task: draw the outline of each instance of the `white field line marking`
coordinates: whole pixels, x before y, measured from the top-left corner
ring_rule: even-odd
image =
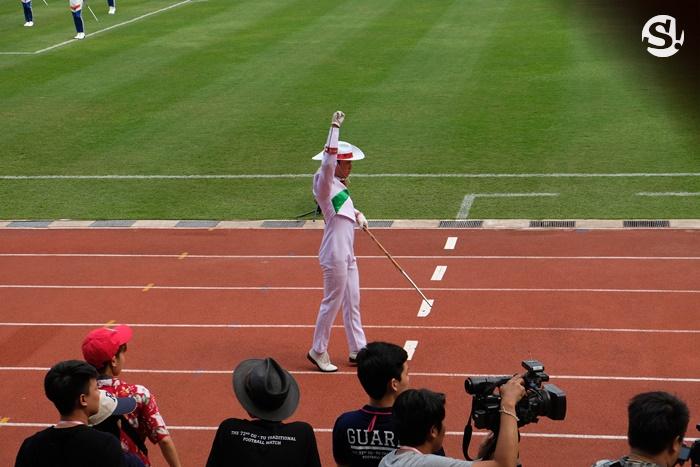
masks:
[[[688,294],[700,294],[700,290],[684,289],[625,289],[581,288],[482,288],[434,287],[422,289],[430,291],[459,292],[538,292],[555,293],[559,292],[586,293],[633,293]],[[155,285],[150,290],[228,291],[315,291],[322,290],[322,287],[284,286],[161,286]],[[146,285],[71,285],[39,284],[0,284],[0,289],[103,289],[126,290],[135,289],[142,290]],[[409,287],[361,287],[362,291],[413,291],[416,289]]]
[[[448,237],[444,247],[445,250],[454,250],[457,242],[458,237]]]
[[[423,318],[428,316],[431,312],[435,300],[433,299],[428,299],[428,303],[425,302],[425,300],[421,300],[421,302],[419,310],[417,314],[417,317]]]
[[[530,255],[419,255],[392,255],[396,258],[403,259],[486,260],[636,260],[640,261],[669,260],[688,260],[695,261],[700,260],[700,256],[552,256]],[[179,259],[183,254],[137,254],[115,253],[0,253],[0,257],[32,257],[101,258],[172,258]],[[303,259],[318,259],[318,255],[236,255],[214,254],[188,254],[187,259]],[[385,255],[357,255],[356,258],[363,259],[386,259]]]
[[[696,383],[700,383],[700,378],[662,377],[638,376],[617,376],[595,375],[550,375],[550,379],[565,380],[598,381],[602,380],[609,381],[665,382]],[[176,370],[154,369],[126,369],[124,373],[145,374],[174,374],[178,375],[182,374],[201,375],[230,375],[232,370]],[[468,373],[422,372],[411,371],[411,375],[417,376],[434,377],[460,378],[473,377],[486,377],[501,376],[503,375]],[[26,372],[44,372],[48,370],[48,367],[0,367],[0,371],[13,372],[25,371]],[[291,370],[290,373],[297,375],[302,375],[319,376],[319,371],[301,371]],[[356,377],[356,371],[339,371],[332,374],[340,377],[340,375]]]
[[[465,195],[459,211],[456,217],[459,220],[468,218],[470,210],[476,198],[504,198],[527,197],[550,197],[559,196],[559,193],[474,193]]]
[[[631,333],[654,334],[700,334],[700,329],[657,329],[623,328],[568,327],[506,326],[462,326],[434,325],[430,326],[422,325],[366,325],[362,326],[369,329],[399,329],[429,331],[518,331],[529,332],[533,331],[552,332],[580,332],[603,333]],[[151,328],[217,329],[305,329],[314,328],[315,324],[195,324],[185,323],[181,324],[173,323],[129,323],[130,327]],[[92,328],[101,327],[105,323],[76,323],[4,322],[0,322],[0,327],[79,327]],[[334,325],[331,327],[341,329],[344,325]]]
[[[687,173],[436,173],[399,173],[353,174],[353,178],[501,178],[637,178],[660,177],[700,177],[700,173],[685,172]],[[199,174],[159,175],[155,174],[133,175],[1,175],[0,180],[46,180],[50,179],[63,180],[75,180],[84,179],[88,180],[105,179],[119,180],[124,179],[140,179],[144,180],[157,179],[163,180],[196,179],[268,179],[291,178],[311,178],[314,174]]]
[[[431,281],[441,281],[444,276],[446,272],[447,266],[443,265],[438,265],[440,266],[436,266],[436,268],[431,278]]]
[[[581,440],[618,440],[622,441],[627,440],[627,435],[608,435],[586,434],[562,433],[540,433],[520,432],[521,437],[540,438],[547,438]],[[168,425],[168,429],[179,431],[216,431],[219,426],[176,426]],[[55,425],[51,423],[31,423],[9,422],[3,423],[0,427],[22,427],[45,428]],[[314,432],[319,433],[332,433],[332,428],[314,428]],[[451,436],[462,437],[464,433],[459,431],[450,431],[445,434]],[[488,433],[484,431],[475,431],[472,436],[486,436]],[[694,442],[697,438],[684,437],[685,441]]]
[[[418,345],[418,341],[416,340],[407,340],[404,345],[403,347],[406,352],[407,352],[408,356],[408,360],[412,360],[413,357]]]
[[[138,17],[119,23],[103,29],[98,30],[92,33],[86,34],[86,38],[94,36],[122,26],[136,22],[148,17],[188,3],[192,3],[192,0],[185,0],[168,6],[152,12],[147,13]],[[39,54],[79,41],[72,39],[32,52],[0,52],[0,55],[26,55]],[[3,176],[2,179],[10,179]],[[27,180],[31,178],[23,178]]]
[[[700,192],[641,192],[637,193],[638,196],[661,197],[685,197],[700,196]]]

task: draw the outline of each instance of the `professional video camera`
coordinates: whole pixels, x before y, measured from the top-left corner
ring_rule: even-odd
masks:
[[[549,380],[549,376],[544,372],[544,365],[536,360],[524,360],[521,365],[528,371],[524,376],[524,385],[527,393],[516,406],[516,414],[519,419],[518,426],[522,427],[530,423],[537,423],[539,415],[555,420],[564,420],[566,413],[566,394],[554,384],[541,384]],[[497,431],[500,421],[500,395],[494,394],[494,390],[508,381],[512,376],[503,376],[501,377],[474,377],[465,379],[465,389],[467,393],[473,396],[471,417],[476,428]]]
[[[554,384],[542,384],[549,381],[549,377],[544,371],[544,365],[536,360],[524,360],[521,364],[527,371],[523,378],[526,393],[516,406],[516,412],[519,427],[538,422],[538,417],[542,416],[555,420],[564,420],[566,413],[566,394]],[[500,376],[496,377],[472,377],[465,380],[465,391],[473,397],[470,419],[465,427],[463,443],[463,453],[466,459],[470,459],[468,451],[472,433],[471,420],[476,428],[491,430],[494,434],[491,445],[486,448],[484,454],[484,459],[490,459],[495,449],[500,423],[500,411],[501,396],[495,393],[495,389],[506,383],[513,376]]]
[[[682,446],[677,462],[680,465],[684,465],[685,461],[690,460],[690,467],[700,466],[700,439],[697,440],[695,440],[691,446]],[[700,424],[696,424],[696,429],[700,431]]]

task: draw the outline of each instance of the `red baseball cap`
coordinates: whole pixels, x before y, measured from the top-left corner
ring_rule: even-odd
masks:
[[[120,346],[129,342],[132,336],[132,329],[127,325],[120,325],[113,328],[99,328],[92,331],[87,335],[82,344],[82,351],[84,358],[88,363],[97,368],[101,368],[115,356],[119,350]]]

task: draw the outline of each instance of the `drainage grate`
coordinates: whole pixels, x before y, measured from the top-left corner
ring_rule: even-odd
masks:
[[[216,227],[219,223],[219,221],[203,220],[181,220],[174,226],[180,228],[212,228]]]
[[[623,227],[628,228],[666,228],[670,227],[670,221],[666,220],[627,220],[623,222]]]
[[[534,220],[529,222],[529,228],[575,228],[575,221],[565,220]]]
[[[483,220],[458,220],[450,221],[444,220],[439,222],[439,228],[481,228],[483,225]]]
[[[133,220],[99,220],[92,223],[89,227],[130,227],[136,222]]]
[[[8,227],[17,228],[47,228],[53,221],[13,221],[8,224]]]
[[[305,220],[281,220],[277,221],[265,221],[261,224],[263,228],[292,228],[301,227],[305,224]]]
[[[394,221],[390,220],[369,220],[368,223],[368,227],[373,228],[387,228],[392,226]]]

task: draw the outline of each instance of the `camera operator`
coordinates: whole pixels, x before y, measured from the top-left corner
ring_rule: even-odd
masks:
[[[687,405],[680,399],[666,392],[649,392],[639,394],[633,397],[628,406],[628,443],[630,447],[630,453],[615,461],[603,460],[595,463],[593,467],[671,467],[675,465],[680,453],[689,420],[689,411]]]
[[[522,376],[516,375],[499,388],[501,397],[500,416],[500,428],[493,460],[483,461],[467,461],[433,455],[442,445],[446,430],[444,422],[445,416],[445,396],[441,393],[436,393],[426,389],[407,389],[398,396],[394,405],[395,426],[399,439],[400,447],[386,455],[382,460],[378,467],[516,467],[518,455],[518,434],[516,404],[525,394]]]

